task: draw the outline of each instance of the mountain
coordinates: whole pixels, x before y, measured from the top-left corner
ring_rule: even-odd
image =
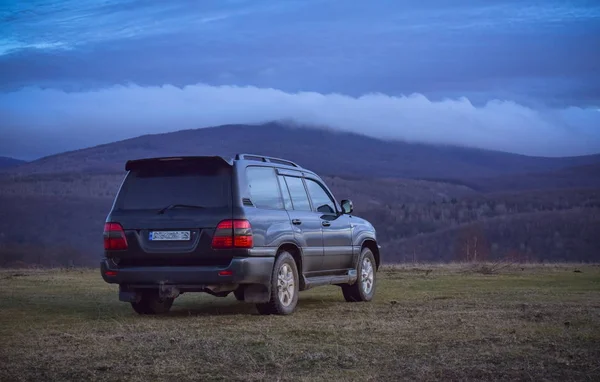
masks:
[[[27,162],[17,159],[8,157],[4,157],[0,156],[0,169],[11,168],[9,167],[14,167]]]
[[[233,155],[239,152],[257,153],[291,159],[303,166],[319,172],[338,198],[351,198],[354,202],[356,213],[372,222],[376,229],[386,262],[409,261],[463,261],[476,241],[478,259],[496,260],[515,257],[522,260],[559,261],[599,261],[600,237],[596,234],[600,226],[600,156],[561,158],[543,158],[474,149],[379,140],[355,134],[271,124],[257,126],[232,125],[140,137],[56,155],[6,169],[0,173],[0,211],[4,219],[0,219],[0,267],[84,265],[96,267],[102,251],[102,226],[123,177],[125,160],[136,158],[177,155]]]
[[[127,159],[162,156],[197,155],[214,155],[233,156],[237,153],[253,153],[286,158],[321,174],[381,178],[428,178],[467,179],[536,172],[554,171],[562,168],[600,163],[600,155],[562,158],[535,157],[470,148],[380,140],[357,134],[314,128],[296,127],[275,122],[256,126],[242,125],[229,125],[144,136],[51,156],[13,168],[9,172],[22,174],[72,172],[107,172],[122,171]]]

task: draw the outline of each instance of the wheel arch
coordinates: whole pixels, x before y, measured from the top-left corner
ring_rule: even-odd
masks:
[[[305,289],[305,281],[303,276],[303,272],[302,253],[300,247],[294,243],[288,242],[281,244],[278,248],[276,258],[284,251],[290,253],[294,259],[297,269],[299,278],[300,286],[299,284],[300,290]]]
[[[366,248],[370,249],[375,259],[376,265],[376,269],[378,270],[380,266],[381,263],[379,246],[375,240],[371,238],[366,238],[363,242],[361,246],[361,252]]]

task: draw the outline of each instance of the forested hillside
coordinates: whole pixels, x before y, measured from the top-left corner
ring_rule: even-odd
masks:
[[[0,156],[0,170],[2,169],[6,169],[11,167],[15,167],[17,166],[25,163],[24,161],[13,158]]]
[[[324,177],[337,197],[354,199],[356,214],[366,218],[374,224],[387,262],[412,261],[454,261],[470,259],[496,259],[511,256],[520,260],[531,259],[550,261],[592,261],[600,259],[600,241],[597,234],[600,230],[600,189],[571,189],[521,192],[479,193],[464,186],[437,182],[403,179],[364,180]],[[12,176],[0,180],[0,210],[6,218],[0,220],[0,266],[12,266],[20,264],[65,265],[96,265],[102,251],[101,233],[104,220],[123,176],[123,173],[92,175],[75,174]]]
[[[509,258],[545,260],[600,261],[600,238],[598,224],[600,205],[600,156],[557,158],[534,157],[460,147],[428,145],[395,141],[384,141],[359,135],[320,129],[294,127],[273,123],[257,126],[232,125],[146,136],[56,155],[0,171],[0,266],[30,265],[96,265],[102,251],[102,226],[123,177],[125,160],[145,157],[179,155],[221,155],[229,157],[242,151],[287,158],[321,174],[338,199],[353,199],[356,214],[370,220],[377,230],[385,261],[447,261]]]

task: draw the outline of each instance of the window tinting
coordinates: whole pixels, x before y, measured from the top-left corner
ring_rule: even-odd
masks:
[[[251,198],[256,207],[260,208],[277,209],[283,209],[283,204],[281,197],[276,175],[273,168],[263,167],[256,167],[248,167],[246,171],[250,189]]]
[[[317,182],[310,179],[306,179],[307,187],[314,207],[318,212],[327,213],[335,213],[336,211],[334,203],[322,186]]]
[[[293,177],[286,177],[285,178],[289,189],[293,205],[294,210],[302,210],[309,211],[311,210],[307,194],[303,183],[301,178]]]
[[[286,210],[291,210],[294,208],[293,207],[288,189],[288,187],[284,177],[282,176],[278,176],[279,182],[280,187],[283,198],[284,204]]]
[[[116,203],[116,208],[125,210],[138,209],[160,209],[172,204],[198,205],[207,208],[229,206],[231,198],[231,171],[227,169],[200,169],[196,166],[170,165],[158,165],[152,168],[146,168],[130,172],[123,185]]]

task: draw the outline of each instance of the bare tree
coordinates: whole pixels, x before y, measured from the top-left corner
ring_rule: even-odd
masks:
[[[480,224],[466,226],[458,235],[455,245],[455,258],[460,261],[471,262],[479,262],[486,261],[489,257],[491,250],[490,245]]]

